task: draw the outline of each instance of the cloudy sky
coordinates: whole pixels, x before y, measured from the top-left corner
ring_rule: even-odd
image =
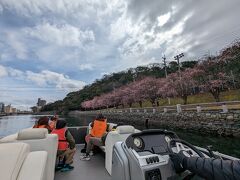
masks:
[[[173,56],[181,52],[186,53],[183,61],[209,53],[214,54],[240,36],[240,21],[239,0],[187,0],[183,1],[175,0],[78,0],[0,0],[0,102],[10,103],[19,108],[26,108],[35,104],[38,97],[45,98],[48,102],[64,98],[67,93],[79,89],[105,74],[119,71],[128,68],[151,63],[160,62],[163,52],[170,61]]]

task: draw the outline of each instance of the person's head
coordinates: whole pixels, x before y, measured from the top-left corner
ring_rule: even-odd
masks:
[[[57,121],[59,119],[55,116],[54,116],[50,118],[52,119],[50,120],[54,121]]]
[[[105,118],[102,113],[99,113],[96,117],[97,120],[101,120],[105,119]]]
[[[49,121],[49,118],[46,116],[44,116],[39,119],[37,124],[40,126],[41,125],[48,125]]]
[[[66,127],[67,123],[65,120],[58,120],[56,123],[56,129],[61,129]]]

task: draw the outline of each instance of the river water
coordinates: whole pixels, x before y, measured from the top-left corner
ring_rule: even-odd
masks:
[[[181,131],[177,131],[178,136],[183,139],[193,144],[202,147],[206,147],[207,145],[211,145],[215,148],[213,149],[222,153],[230,155],[236,157],[240,158],[240,139],[238,138],[213,137],[204,135],[204,136],[200,135],[196,133]],[[10,116],[0,117],[0,137],[2,137],[15,133],[20,130],[26,128],[32,127],[33,126],[35,122],[40,116],[26,115],[22,116]],[[93,120],[89,117],[85,116],[80,118],[81,117],[71,117],[65,116],[67,117],[61,117],[67,120],[68,124],[68,126],[82,126],[87,125]]]

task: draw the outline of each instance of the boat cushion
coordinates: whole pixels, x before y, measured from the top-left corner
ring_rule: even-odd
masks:
[[[29,129],[25,129],[16,134],[10,137],[9,136],[4,138],[0,140],[0,143],[15,143],[17,142],[22,143],[26,143],[30,145],[30,150],[31,152],[36,151],[45,151],[48,153],[47,164],[47,173],[46,171],[47,176],[44,180],[53,180],[54,178],[55,161],[56,161],[58,142],[58,136],[55,134],[47,134],[47,129],[41,128],[37,128],[31,129],[33,128]]]
[[[48,130],[44,128],[34,128],[32,129],[25,129],[19,132],[17,138],[17,140],[28,140],[32,139],[30,140],[37,139],[42,139],[46,138],[47,134],[48,134]]]
[[[19,140],[17,141],[26,143],[30,145],[30,148],[31,152],[36,151],[45,151],[48,153],[47,164],[47,173],[46,171],[47,177],[46,176],[45,180],[53,180],[54,178],[55,163],[57,154],[58,140],[58,136],[55,134],[47,134],[46,138],[40,139],[39,139]]]
[[[24,162],[21,169],[19,174],[17,180],[45,180],[46,178],[46,168],[47,156],[47,152],[45,151],[35,151],[37,152],[33,152],[29,153]]]
[[[20,169],[25,159],[29,153],[30,151],[30,146],[24,143],[2,143],[4,144],[0,144],[0,175],[1,179],[6,180],[16,180]]]
[[[135,128],[132,126],[128,125],[124,125],[122,126],[118,126],[116,129],[116,131],[120,134],[130,134],[135,132]]]
[[[1,138],[0,141],[0,143],[5,143],[12,142],[16,140],[18,135],[17,134],[17,133]]]

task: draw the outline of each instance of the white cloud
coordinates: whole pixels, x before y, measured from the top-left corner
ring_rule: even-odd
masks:
[[[32,72],[33,71],[27,71],[26,74],[27,79],[33,82],[39,86],[42,86],[43,87],[47,85],[47,84],[46,80],[44,76],[40,74]]]
[[[72,10],[71,12],[76,9],[81,8],[79,7],[83,6],[82,1],[74,0],[69,1],[59,0],[54,1],[44,0],[37,0],[39,1],[31,0],[20,0],[22,1],[14,0],[1,0],[1,4],[10,9],[11,10],[13,10],[25,16],[29,16],[33,14],[36,15],[42,15],[46,12],[62,13],[65,14],[67,13],[67,10]]]
[[[93,65],[91,64],[81,64],[79,67],[80,70],[93,70]]]
[[[5,67],[0,65],[0,77],[4,77],[8,75],[8,73]]]
[[[22,79],[20,78],[24,77],[24,72],[21,71],[13,68],[11,68],[9,66],[8,71],[9,76],[17,78],[18,78]]]
[[[0,0],[0,6],[2,3],[2,6],[12,11],[16,12],[20,15],[31,17],[32,15],[37,16],[43,16],[47,14],[51,14],[53,16],[59,16],[67,18],[70,16],[73,17],[81,17],[86,18],[94,14],[96,14],[99,16],[97,18],[108,16],[115,12],[120,6],[123,2],[116,0],[67,0],[69,1],[63,0],[56,0],[52,1],[46,0],[20,0],[22,1],[16,0]],[[84,12],[89,12],[87,13],[82,13]]]
[[[7,34],[7,42],[14,51],[17,58],[20,59],[26,59],[27,57],[27,49],[25,45],[21,40],[18,34],[17,33],[9,32]]]
[[[95,40],[94,32],[90,30],[82,31],[76,27],[72,26],[68,24],[61,25],[57,25],[48,23],[43,23],[33,28],[29,28],[25,31],[31,36],[37,38],[42,41],[60,46],[79,46],[86,42],[90,41],[90,42]]]
[[[0,5],[0,14],[3,12],[3,8],[1,4]]]
[[[110,28],[110,39],[113,40],[119,40],[123,38],[132,31],[132,24],[130,20],[126,16],[126,10],[124,9],[122,9],[121,16],[119,17],[117,17],[117,19],[111,23]]]
[[[68,77],[68,76],[54,72],[46,70],[45,70],[38,73],[36,73],[29,71],[26,72],[26,78],[31,81],[35,83],[39,86],[43,87],[48,85],[52,86],[53,84],[56,88],[60,89],[63,89],[68,91],[72,91],[82,89],[85,84],[83,81],[73,80]]]
[[[157,18],[158,20],[149,28],[147,22],[142,22],[136,23],[130,26],[128,33],[129,38],[127,38],[119,48],[119,52],[120,52],[123,58],[129,58],[136,59],[140,60],[140,64],[145,64],[146,60],[146,56],[152,51],[158,49],[163,52],[164,51],[167,55],[171,55],[175,52],[175,49],[182,48],[183,42],[186,37],[182,38],[179,36],[183,31],[186,21],[193,15],[190,13],[185,16],[177,23],[172,27],[164,30],[164,29],[158,32],[154,29],[164,26],[168,22],[171,17],[172,13],[167,13]],[[160,47],[164,44],[168,47],[166,51]],[[168,48],[174,46],[174,49]]]
[[[169,12],[165,14],[160,16],[157,18],[158,22],[158,26],[162,26],[167,23],[171,16],[171,13]]]
[[[1,66],[0,64],[0,77],[4,77],[6,76],[24,81],[30,81],[42,88],[43,87],[49,87],[58,89],[68,91],[66,92],[74,91],[78,90],[82,88],[86,85],[86,83],[82,81],[71,79],[66,75],[59,73],[53,72],[48,70],[44,70],[39,73],[36,73],[31,71],[27,71],[25,72],[9,67]]]

